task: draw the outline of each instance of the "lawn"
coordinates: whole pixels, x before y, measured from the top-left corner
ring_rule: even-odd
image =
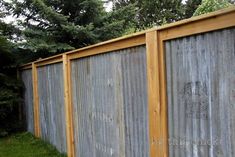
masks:
[[[65,155],[61,155],[55,148],[48,144],[38,139],[34,138],[31,134],[27,133],[20,133],[18,134],[12,135],[8,137],[2,138],[0,138],[0,157],[66,157]]]

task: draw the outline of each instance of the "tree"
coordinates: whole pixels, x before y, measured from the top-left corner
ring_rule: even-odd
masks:
[[[135,20],[137,30],[140,29],[145,29],[154,26],[162,25],[162,24],[174,22],[179,20],[188,18],[192,17],[197,8],[199,7],[198,11],[196,12],[203,12],[203,9],[205,9],[205,12],[209,12],[220,9],[226,7],[230,5],[228,2],[235,4],[235,1],[233,0],[187,0],[185,4],[180,0],[110,0],[113,2],[114,6],[113,5],[114,10],[117,9],[121,8],[130,4],[134,4],[137,10],[136,15],[136,22]],[[202,6],[200,4],[203,2]]]
[[[17,87],[19,87],[16,79],[14,79],[16,75],[16,65],[15,58],[14,54],[11,53],[11,45],[6,39],[6,38],[1,35],[0,36],[0,92],[0,106],[3,105],[7,105],[12,106],[17,102],[18,104],[19,100],[19,95],[16,95],[19,93],[15,92],[20,88]]]
[[[20,32],[21,31],[17,28],[11,23],[7,23],[2,20],[3,19],[7,16],[9,16],[10,15],[8,11],[9,7],[9,5],[4,1],[0,1],[0,29],[1,35],[5,37],[9,40],[13,41],[18,40],[17,37],[19,36]]]
[[[145,29],[154,26],[172,22],[177,21],[184,18],[184,10],[182,2],[182,0],[117,0],[115,1],[114,2],[114,9],[118,9],[124,6],[131,5],[129,4],[135,5],[136,9],[137,9],[136,14],[136,28],[139,29]]]
[[[232,5],[228,0],[202,0],[202,3],[197,9],[193,15],[195,16],[211,12],[221,9],[228,7]]]
[[[195,11],[201,3],[203,1],[201,0],[187,0],[185,6],[185,18],[189,18],[192,17]]]
[[[11,51],[12,46],[11,45],[4,36],[0,35],[0,136],[4,136],[8,134],[8,132],[15,131],[19,128],[20,128],[20,125],[18,117],[18,106],[21,101],[20,93],[19,92],[22,87],[22,85],[20,81],[16,79],[16,65],[15,58]]]
[[[8,24],[1,20],[0,21],[0,136],[3,136],[8,134],[8,132],[17,131],[21,127],[20,122],[18,117],[19,113],[19,109],[21,100],[20,91],[22,87],[22,83],[17,78],[17,60],[16,55],[11,52],[15,49],[15,45],[10,42],[10,41],[14,41],[15,37],[15,35],[19,33],[19,30],[12,25],[13,24]],[[0,17],[3,18],[7,16],[6,8],[3,7],[4,2],[2,0],[0,3],[1,8],[0,9]]]
[[[76,48],[78,48],[120,36],[130,29],[132,24],[127,17],[127,15],[134,15],[133,10],[129,7],[123,8],[114,12],[106,13],[103,6],[103,1],[99,0],[63,0],[59,1],[55,0],[26,0],[22,2],[21,0],[15,0],[11,3],[8,3],[10,10],[18,19],[18,26],[20,26],[22,32],[21,35],[20,47],[41,54],[45,57],[52,54],[59,53]]]

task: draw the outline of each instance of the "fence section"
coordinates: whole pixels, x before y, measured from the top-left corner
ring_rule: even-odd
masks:
[[[34,122],[34,129],[35,135],[41,137],[55,145],[60,152],[67,152],[68,157],[114,156],[119,157],[186,157],[191,156],[230,157],[234,156],[235,146],[234,140],[235,136],[235,119],[234,115],[235,89],[234,77],[235,61],[235,8],[232,7],[224,10],[152,29],[132,35],[97,44],[56,56],[37,61],[32,63],[32,72]],[[27,82],[28,78],[26,64],[23,68],[22,76],[26,87],[25,99],[29,99],[31,97],[29,92],[32,88]],[[26,100],[25,106],[29,109],[30,101]]]
[[[60,152],[65,153],[66,151],[66,131],[65,114],[64,103],[63,76],[63,72],[62,63],[58,63],[56,64],[49,65],[38,67],[37,70],[38,78],[38,82],[39,110],[40,124],[41,136],[44,140],[49,142],[57,148]]]
[[[149,156],[148,138],[148,111],[147,96],[146,92],[147,88],[146,75],[146,50],[144,45],[139,47],[131,48],[99,55],[71,61],[72,81],[72,96],[75,145],[76,151],[76,156],[88,156],[107,157],[112,156],[116,157],[123,156],[130,156],[136,157]]]
[[[235,72],[235,28],[197,35],[173,40],[166,42],[167,76],[168,98],[168,115],[169,137],[172,143],[170,146],[170,157],[177,156],[183,157],[194,156],[209,156],[207,157],[222,156],[230,157],[234,156],[235,148],[234,142],[235,136],[234,130],[235,130],[234,102]],[[185,146],[180,146],[179,142],[186,142]]]
[[[25,87],[24,90],[24,96],[23,94],[24,100],[24,108],[26,124],[26,128],[28,132],[33,133],[34,133],[34,111],[33,98],[32,75],[32,70],[30,69],[29,69],[22,71],[21,76],[21,77]]]

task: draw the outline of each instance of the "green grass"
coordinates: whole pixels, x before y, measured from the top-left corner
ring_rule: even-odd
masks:
[[[54,147],[46,143],[39,139],[34,138],[30,133],[21,133],[13,135],[3,138],[0,138],[0,157],[66,157],[65,155],[61,155]]]

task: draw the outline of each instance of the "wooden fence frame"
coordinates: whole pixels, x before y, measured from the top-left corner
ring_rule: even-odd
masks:
[[[21,70],[28,69],[32,69],[33,84],[34,106],[35,137],[40,137],[40,129],[39,106],[37,80],[37,67],[63,62],[64,92],[64,96],[66,119],[67,151],[69,157],[75,157],[73,126],[72,104],[71,67],[71,60],[114,51],[141,45],[146,45],[148,91],[149,127],[150,157],[168,157],[168,132],[167,107],[166,74],[165,55],[164,42],[172,39],[189,36],[193,35],[227,28],[235,26],[235,6],[229,8],[184,20],[163,26],[154,28],[141,32],[115,39],[104,42],[58,55],[43,59],[21,66]]]

